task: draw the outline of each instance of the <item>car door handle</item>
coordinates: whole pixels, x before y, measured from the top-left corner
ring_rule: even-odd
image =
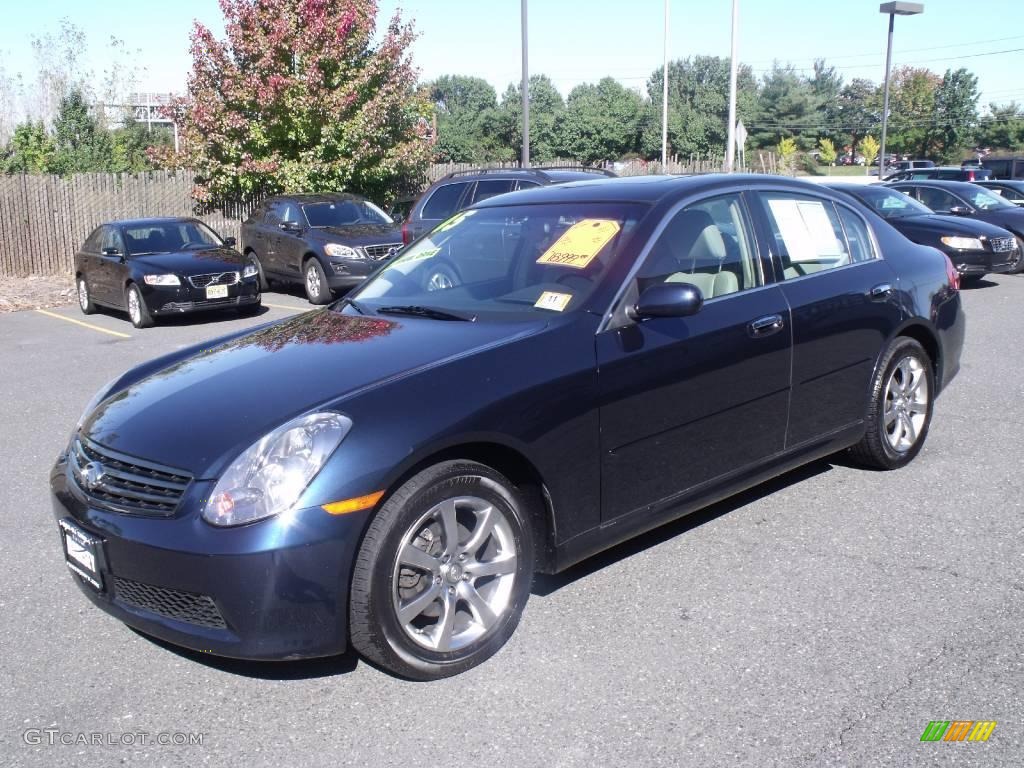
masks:
[[[762,317],[752,321],[748,325],[748,332],[753,337],[761,337],[771,335],[781,330],[784,326],[783,317],[779,314],[775,314]]]
[[[870,288],[869,297],[873,300],[880,300],[886,298],[892,294],[893,288],[891,284],[883,283]]]

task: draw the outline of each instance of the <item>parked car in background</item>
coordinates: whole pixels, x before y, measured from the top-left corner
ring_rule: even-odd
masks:
[[[210,310],[235,309],[248,314],[259,311],[261,302],[256,266],[234,249],[235,238],[222,238],[202,221],[189,218],[156,218],[112,221],[102,224],[91,233],[75,256],[75,275],[79,305],[83,313],[92,314],[98,305],[125,311],[136,328],[150,327],[157,317]]]
[[[936,399],[958,372],[965,327],[956,273],[941,252],[911,243],[875,214],[835,191],[778,176],[720,175],[595,180],[515,192],[484,201],[412,244],[351,294],[328,307],[172,353],[129,371],[94,397],[50,474],[53,508],[73,578],[91,602],[134,628],[177,645],[235,658],[280,659],[334,655],[350,647],[397,675],[422,680],[452,676],[483,662],[503,646],[519,623],[536,571],[556,573],[612,545],[838,450],[872,469],[894,470],[911,463],[926,441]],[[429,290],[438,261],[453,265],[464,282],[442,290]],[[140,499],[133,482],[156,488]],[[619,585],[624,602],[638,584]]]
[[[992,224],[1007,230],[1013,234],[1020,250],[1024,251],[1024,208],[1020,208],[984,187],[972,183],[941,181],[921,181],[917,182],[902,182],[893,184],[891,188],[906,192],[935,212],[971,218]],[[1024,262],[1018,262],[1014,272],[1024,271]]]
[[[911,169],[892,174],[883,179],[886,183],[900,181],[927,179],[931,179],[947,181],[962,181],[971,182],[986,179],[991,176],[991,171],[984,168],[973,166],[958,167],[954,166]]]
[[[308,299],[315,304],[324,304],[332,299],[334,291],[348,289],[360,282],[402,246],[401,227],[373,203],[357,195],[356,194],[308,194],[271,197],[264,201],[242,225],[241,236],[243,252],[257,264],[263,289],[272,281],[303,285]]]
[[[836,160],[836,165],[841,166],[850,166],[855,165],[862,166],[866,164],[866,158],[860,154],[855,154],[845,153],[838,156]]]
[[[613,172],[603,169],[580,166],[552,166],[523,169],[478,169],[455,172],[447,175],[430,186],[415,203],[402,229],[403,242],[409,243],[432,229],[463,209],[494,196],[508,192],[581,180],[589,180],[617,176]]]
[[[990,180],[973,182],[999,195],[1008,201],[1018,206],[1024,206],[1024,180]]]
[[[845,184],[836,182],[826,184],[830,188],[848,194],[871,209],[914,243],[936,247],[948,256],[963,278],[980,278],[988,273],[1004,273],[1016,270],[1023,255],[1012,232],[988,223],[959,216],[937,214],[906,193],[881,185]]]
[[[989,170],[992,174],[990,178],[995,179],[1007,180],[1012,179],[1024,179],[1024,157],[1020,156],[1014,156],[1012,157],[986,157],[980,161],[981,166]]]

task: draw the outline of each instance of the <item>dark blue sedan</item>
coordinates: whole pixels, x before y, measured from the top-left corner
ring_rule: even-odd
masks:
[[[911,462],[925,443],[936,397],[958,371],[965,326],[955,272],[943,253],[910,242],[872,212],[838,192],[766,175],[596,180],[503,195],[456,215],[391,259],[350,296],[319,310],[179,351],[132,369],[96,394],[50,476],[66,562],[86,595],[99,607],[141,631],[182,646],[231,657],[281,659],[331,655],[350,647],[402,677],[429,679],[455,674],[484,661],[507,641],[520,619],[535,572],[554,573],[616,543],[812,460],[843,450],[870,468],[895,469]]]

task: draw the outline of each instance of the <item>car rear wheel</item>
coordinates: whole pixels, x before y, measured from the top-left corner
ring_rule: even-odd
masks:
[[[1024,272],[1024,238],[1016,237],[1016,239],[1019,257],[1015,267],[1011,270],[1011,274],[1018,274]]]
[[[454,675],[478,665],[499,650],[514,632],[528,597],[533,568],[533,544],[525,506],[509,481],[489,467],[470,461],[447,461],[424,470],[400,487],[379,510],[370,525],[360,549],[353,574],[350,607],[351,643],[365,658],[398,675],[415,680],[430,680]]]
[[[137,285],[131,283],[126,290],[126,305],[129,317],[133,326],[140,329],[153,326],[153,320],[146,304]]]
[[[896,469],[909,463],[920,451],[926,439],[933,411],[935,386],[931,359],[918,341],[907,337],[899,337],[891,345],[880,362],[873,383],[867,417],[867,430],[861,441],[850,450],[854,458],[866,466],[886,470]]]
[[[269,290],[269,282],[266,276],[260,260],[256,253],[250,250],[247,254],[257,269],[257,277],[259,289],[262,292]]]
[[[315,258],[309,258],[304,265],[304,285],[308,300],[314,304],[326,304],[331,300],[332,294],[328,284],[326,275],[320,262]]]
[[[82,312],[87,315],[92,314],[97,310],[92,300],[87,281],[84,276],[80,276],[77,281],[77,289],[79,305]]]

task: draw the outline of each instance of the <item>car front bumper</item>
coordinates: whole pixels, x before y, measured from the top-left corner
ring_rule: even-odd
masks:
[[[1007,251],[996,253],[989,251],[974,251],[953,250],[945,251],[958,273],[963,276],[980,276],[986,274],[999,274],[1011,272],[1016,266],[1021,254],[1019,250]]]
[[[227,287],[227,296],[220,298],[207,298],[206,288],[195,288],[184,279],[181,286],[156,286],[142,285],[142,294],[151,315],[160,316],[243,307],[258,303],[260,299],[257,277],[249,277]]]
[[[316,507],[234,528],[218,528],[203,521],[198,511],[214,482],[193,480],[173,517],[157,517],[123,514],[99,509],[88,503],[68,474],[66,461],[61,457],[50,474],[54,516],[97,540],[99,589],[74,572],[73,579],[96,606],[143,633],[182,647],[221,656],[257,660],[281,660],[335,655],[346,650],[348,592],[351,568],[369,512],[333,516]]]

